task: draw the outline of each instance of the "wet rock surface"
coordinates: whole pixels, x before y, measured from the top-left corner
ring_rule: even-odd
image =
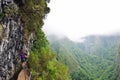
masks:
[[[4,17],[0,19],[0,22],[2,29],[0,33],[0,39],[1,37],[0,42],[0,80],[10,80],[10,78],[12,78],[16,71],[16,64],[18,63],[17,60],[19,56],[20,52],[20,51],[24,48],[22,47],[26,45],[23,45],[23,26],[21,22],[21,18],[20,20],[19,16],[10,16],[8,13],[6,17],[5,15]],[[14,1],[12,0],[0,0],[0,13],[2,13],[3,15],[4,11],[4,6],[8,5],[12,3],[14,3]]]
[[[3,21],[5,22],[1,25],[5,26],[3,28],[5,29],[3,30],[6,35],[2,40],[1,42],[0,49],[0,74],[1,72],[0,76],[0,80],[8,80],[14,75],[15,71],[15,67],[17,59],[18,58],[20,53],[19,53],[22,49],[23,44],[22,40],[23,38],[23,34],[22,25],[19,25],[18,22],[15,21],[14,18],[11,18],[10,21],[8,17],[6,21]]]
[[[17,79],[13,77],[19,76],[15,73],[18,73],[18,69],[19,67],[20,69],[20,65],[18,68],[18,65],[16,64],[20,64],[18,60],[20,56],[19,57],[21,50],[25,49],[24,50],[28,53],[29,56],[29,51],[31,46],[33,42],[33,36],[32,32],[28,38],[28,43],[23,43],[23,38],[24,34],[23,29],[23,24],[21,19],[18,15],[17,12],[18,14],[18,9],[23,5],[25,5],[25,0],[0,0],[0,80],[15,80]]]

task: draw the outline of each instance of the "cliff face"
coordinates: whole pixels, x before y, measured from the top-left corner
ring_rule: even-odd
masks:
[[[8,19],[4,22],[6,23],[3,23],[5,34],[8,36],[4,38],[3,38],[1,42],[1,46],[0,47],[1,47],[0,52],[0,64],[1,62],[0,67],[0,74],[1,72],[0,76],[0,80],[8,80],[12,75],[13,77],[13,75],[15,71],[15,65],[17,58],[19,54],[19,52],[22,48],[23,44],[22,43],[22,34],[23,36],[22,31],[22,27],[21,25],[17,25],[19,24],[13,19],[15,18],[11,18],[9,21],[9,18],[5,18]]]
[[[16,64],[19,62],[17,62],[20,52],[23,48],[23,45],[25,50],[25,48],[28,49],[27,46],[29,45],[24,45],[23,42],[23,26],[21,22],[21,18],[20,20],[19,16],[15,16],[10,14],[10,12],[6,14],[1,18],[0,29],[1,29],[0,32],[1,41],[0,48],[0,80],[10,80],[10,77],[11,79],[16,71],[17,67]],[[5,9],[4,11],[6,5],[8,5],[12,3],[14,3],[14,1],[12,0],[0,0],[1,12],[2,14],[5,13]]]

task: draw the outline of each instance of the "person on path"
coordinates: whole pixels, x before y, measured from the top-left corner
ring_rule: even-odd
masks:
[[[25,67],[27,63],[27,57],[28,59],[27,53],[23,50],[20,55],[22,66],[22,68],[26,68]]]

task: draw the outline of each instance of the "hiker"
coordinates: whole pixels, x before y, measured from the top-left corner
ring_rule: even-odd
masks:
[[[24,52],[26,51],[22,51],[20,55],[21,60],[22,64],[22,68],[25,68],[28,56],[27,57],[27,53]]]

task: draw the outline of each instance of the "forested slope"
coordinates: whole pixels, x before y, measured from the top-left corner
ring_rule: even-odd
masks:
[[[118,52],[118,44],[120,40],[120,36],[112,35],[110,36],[89,36],[84,38],[85,40],[85,41],[81,43],[79,42],[74,42],[68,39],[69,38],[64,38],[60,39],[55,36],[49,36],[48,38],[50,42],[52,48],[57,54],[57,60],[62,62],[68,66],[69,67],[69,71],[71,74],[73,80],[115,80],[116,78],[116,67],[115,63],[116,59],[116,56]],[[53,39],[54,37],[54,41]]]

